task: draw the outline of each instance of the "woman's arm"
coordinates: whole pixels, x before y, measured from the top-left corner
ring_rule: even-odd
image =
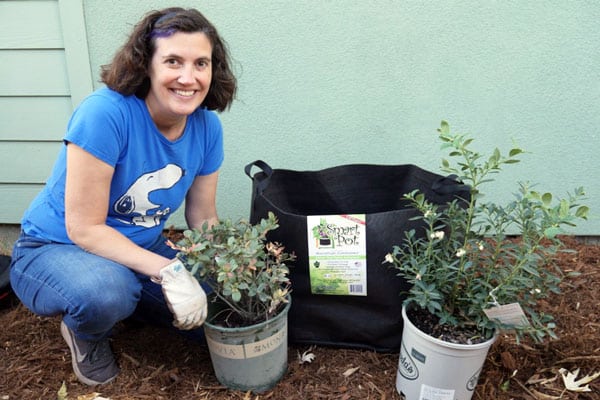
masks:
[[[115,261],[132,269],[150,276],[157,276],[160,269],[170,263],[169,259],[144,249],[113,228],[106,225],[109,203],[109,194],[114,168],[89,153],[73,143],[68,143],[67,148],[67,171],[65,193],[65,219],[67,234],[73,242],[87,251]]]
[[[218,176],[218,171],[208,175],[195,177],[193,183],[188,192],[186,197],[185,216],[186,221],[189,228],[201,228],[205,221],[211,226],[217,222],[218,217],[216,207],[216,196]]]

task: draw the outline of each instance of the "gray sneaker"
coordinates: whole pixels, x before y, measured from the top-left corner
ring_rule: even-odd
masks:
[[[107,338],[96,342],[83,340],[77,338],[64,322],[61,322],[61,333],[71,351],[73,369],[79,381],[90,386],[108,383],[118,375],[120,371],[116,363]]]

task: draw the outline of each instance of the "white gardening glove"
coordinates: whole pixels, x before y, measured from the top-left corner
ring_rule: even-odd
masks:
[[[179,260],[175,260],[159,271],[160,281],[165,299],[168,306],[174,317],[173,325],[178,328],[184,330],[189,330],[201,326],[205,320],[207,315],[207,298],[205,293],[198,282],[184,266]]]

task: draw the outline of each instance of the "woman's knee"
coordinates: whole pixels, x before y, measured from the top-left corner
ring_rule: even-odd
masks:
[[[141,291],[142,287],[135,275],[129,269],[120,273],[113,273],[107,274],[103,277],[82,277],[78,282],[82,285],[71,295],[73,296],[70,302],[72,307],[71,312],[92,315],[99,319],[113,319],[117,321],[125,318],[133,313],[141,297]]]
[[[133,312],[141,295],[141,284],[135,273],[127,267],[101,257],[86,252],[74,245],[48,244],[31,250],[11,268],[11,281],[24,304],[34,312],[43,315],[72,314],[74,319],[85,320],[93,317],[115,319],[123,319]]]

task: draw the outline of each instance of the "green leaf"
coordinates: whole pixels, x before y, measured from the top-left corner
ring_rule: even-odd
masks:
[[[545,206],[550,206],[552,201],[552,194],[550,193],[544,193],[541,198]]]
[[[523,150],[519,148],[514,148],[509,151],[509,156],[512,157],[516,156],[516,155],[524,153],[523,152]]]
[[[442,120],[441,123],[441,127],[437,130],[443,135],[448,135],[450,132],[449,124],[446,121]]]
[[[569,204],[567,200],[564,199],[560,201],[560,206],[559,215],[561,218],[565,218],[568,216],[570,207],[569,208]]]
[[[495,148],[491,157],[490,156],[490,161],[494,163],[497,163],[500,158],[501,158],[501,154],[499,149],[497,148]]]
[[[576,217],[584,219],[587,219],[587,216],[589,211],[589,207],[585,206],[581,206],[577,208],[576,213]]]
[[[539,277],[539,273],[538,270],[533,267],[529,265],[526,264],[522,266],[523,270],[536,277]]]
[[[536,200],[541,200],[541,195],[536,191],[530,191],[528,195],[533,199]]]

